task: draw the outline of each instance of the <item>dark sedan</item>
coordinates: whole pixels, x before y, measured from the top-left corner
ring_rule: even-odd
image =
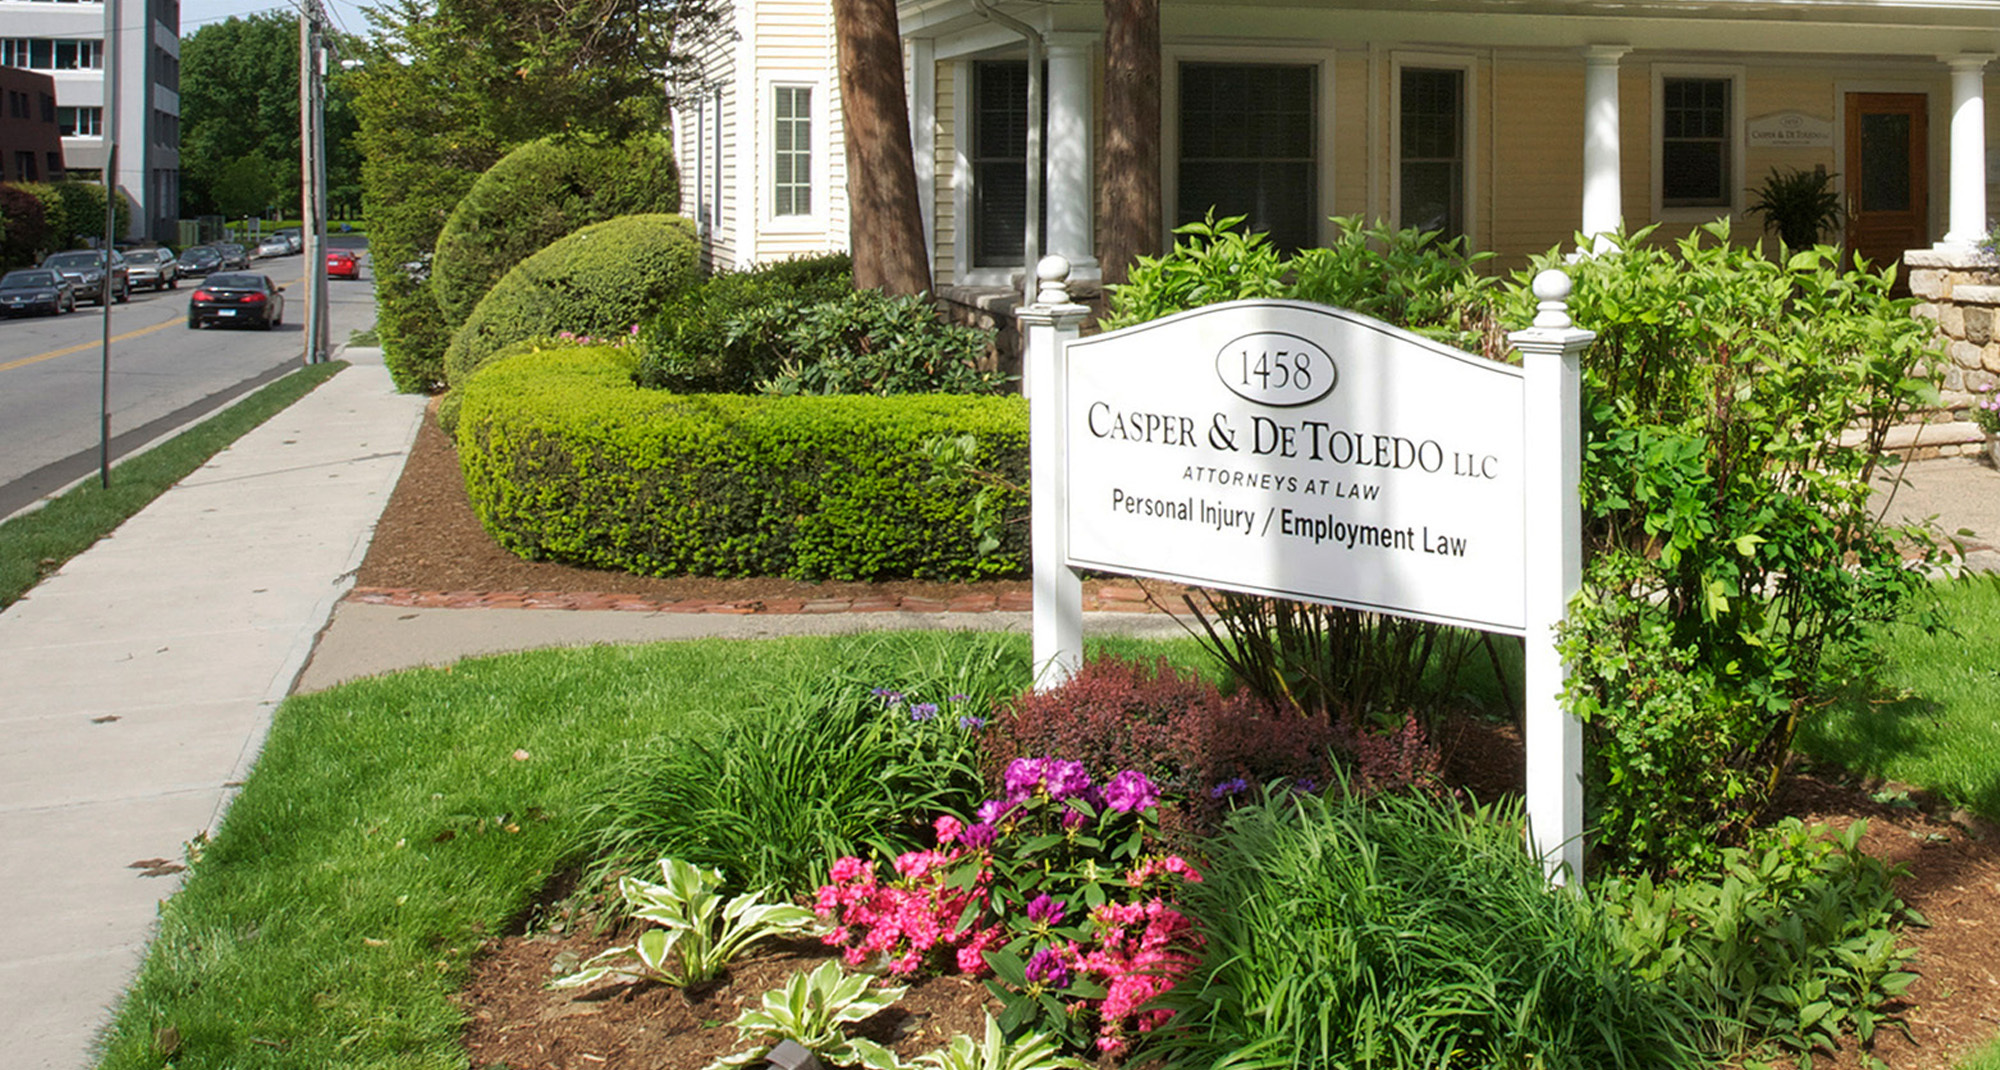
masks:
[[[220,253],[210,246],[196,246],[186,250],[179,256],[179,273],[182,277],[193,278],[203,277],[215,271],[224,270]]]
[[[242,273],[210,274],[191,295],[187,324],[190,329],[219,324],[254,324],[265,331],[283,324],[283,287],[274,285],[267,275]]]
[[[244,245],[229,242],[218,242],[213,246],[221,256],[223,270],[237,270],[248,269],[250,258],[249,252]]]
[[[13,271],[0,278],[0,314],[11,316],[44,311],[55,314],[73,311],[77,303],[73,286],[63,274],[53,270],[31,269]]]

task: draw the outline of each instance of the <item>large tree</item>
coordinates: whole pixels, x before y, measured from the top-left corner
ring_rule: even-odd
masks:
[[[831,0],[838,49],[854,286],[901,294],[925,293],[931,286],[915,172],[895,0]]]
[[[297,20],[293,16],[263,13],[207,24],[183,40],[180,60],[182,211],[187,215],[226,211],[224,202],[235,198],[225,187],[225,170],[245,158],[255,156],[266,160],[279,187],[278,202],[296,207],[299,202],[299,57]],[[326,137],[329,176],[352,176],[360,166],[354,141],[355,127],[346,82],[337,76],[329,80]],[[335,42],[344,52],[354,46]]]
[[[1104,146],[1100,158],[1100,262],[1106,283],[1126,282],[1130,268],[1138,256],[1159,254],[1162,223],[1162,197],[1160,181],[1161,101],[1160,0],[1104,0],[1105,20]]]

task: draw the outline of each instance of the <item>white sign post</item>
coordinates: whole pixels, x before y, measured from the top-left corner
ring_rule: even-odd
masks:
[[[1555,878],[1582,871],[1581,733],[1559,706],[1562,675],[1553,631],[1579,582],[1577,359],[1594,335],[1568,327],[1566,276],[1550,271],[1535,283],[1544,304],[1534,329],[1513,335],[1526,369],[1484,360],[1354,313],[1293,301],[1241,301],[1203,308],[1088,339],[1077,338],[1086,311],[1067,300],[1067,262],[1052,256],[1038,265],[1039,299],[1021,313],[1030,396],[1036,686],[1059,684],[1081,666],[1080,568],[1144,575],[1197,585],[1332,604],[1525,637],[1527,642],[1529,819],[1535,848]]]

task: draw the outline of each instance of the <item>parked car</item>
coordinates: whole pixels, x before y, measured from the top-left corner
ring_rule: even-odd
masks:
[[[302,252],[304,246],[302,228],[285,228],[274,232],[276,236],[283,238],[288,244],[290,254],[298,254]]]
[[[194,246],[183,251],[178,258],[178,273],[181,277],[192,278],[199,278],[218,270],[222,270],[222,255],[211,246]]]
[[[145,287],[154,291],[177,288],[179,273],[179,264],[172,250],[162,247],[144,247],[126,251],[130,283],[134,287]]]
[[[330,278],[359,279],[359,259],[350,251],[342,249],[328,250],[325,257],[326,271]]]
[[[231,242],[216,242],[213,246],[222,258],[221,270],[247,270],[250,258],[248,250],[242,245]]]
[[[207,277],[191,296],[187,323],[190,329],[217,324],[254,324],[265,331],[282,324],[284,303],[282,295],[284,287],[275,285],[267,275],[246,273],[216,273]]]
[[[289,255],[296,251],[291,246],[290,241],[281,235],[273,234],[262,239],[255,248],[255,257],[262,258]]]
[[[77,300],[93,300],[101,306],[107,303],[107,297],[123,303],[131,298],[129,272],[125,257],[114,249],[111,253],[110,281],[108,286],[104,275],[104,252],[95,250],[75,250],[50,254],[39,267],[59,271],[74,285]]]
[[[58,271],[42,269],[24,269],[6,273],[0,280],[0,315],[11,316],[44,311],[55,314],[73,311],[76,305],[75,289],[67,277]]]

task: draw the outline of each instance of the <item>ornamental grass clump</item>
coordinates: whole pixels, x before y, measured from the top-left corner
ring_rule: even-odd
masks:
[[[1517,805],[1471,807],[1422,795],[1380,795],[1366,800],[1338,790],[1325,796],[1290,794],[1238,809],[1224,834],[1211,840],[1203,881],[1183,888],[1182,901],[1205,937],[1200,963],[1163,1003],[1179,1013],[1157,1046],[1146,1052],[1173,1067],[1413,1068],[1418,1067],[1536,1067],[1545,1070],[1676,1070],[1714,1065],[1692,1042],[1703,1017],[1671,988],[1634,977],[1602,913],[1579,895],[1549,886],[1538,862],[1522,848],[1523,818]]]

